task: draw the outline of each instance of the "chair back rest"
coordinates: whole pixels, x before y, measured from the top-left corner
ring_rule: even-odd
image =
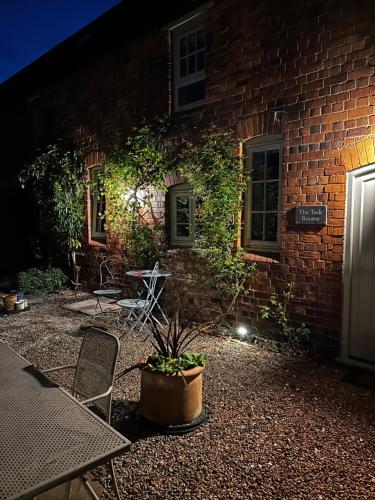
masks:
[[[155,290],[158,277],[159,266],[159,262],[156,262],[152,271],[151,275],[149,279],[149,284],[148,291],[146,299],[152,303],[154,299],[155,295]]]
[[[119,340],[115,336],[95,327],[90,327],[86,332],[82,343],[75,371],[73,386],[73,392],[87,399],[94,397],[105,392],[113,385],[113,381],[116,364],[118,357],[120,346]],[[112,393],[91,403],[99,411],[107,422],[110,423]]]
[[[118,259],[114,256],[109,256],[104,259],[101,263],[99,267],[100,284],[100,288],[103,289],[110,288],[117,284],[119,280],[116,271],[116,264],[118,264]]]

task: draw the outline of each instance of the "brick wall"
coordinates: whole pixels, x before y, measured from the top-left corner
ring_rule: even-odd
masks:
[[[240,298],[237,311],[238,316],[256,315],[257,306],[268,297],[270,292],[282,290],[288,281],[295,281],[298,297],[294,309],[295,318],[302,318],[321,331],[341,331],[343,242],[345,218],[346,162],[351,162],[354,154],[350,148],[357,144],[356,166],[368,160],[373,144],[364,150],[367,139],[375,136],[374,91],[375,38],[374,33],[375,9],[371,1],[362,1],[360,7],[353,1],[269,1],[254,3],[247,0],[216,0],[214,6],[207,11],[209,46],[207,57],[207,104],[196,110],[173,115],[174,137],[177,141],[183,136],[193,137],[212,125],[223,130],[234,130],[238,140],[245,141],[263,134],[283,134],[283,167],[281,245],[280,252],[269,260],[249,254],[248,259],[258,260],[259,271],[251,284],[251,294]],[[41,102],[52,110],[60,130],[74,138],[88,153],[88,167],[96,162],[92,151],[103,152],[116,137],[125,137],[131,127],[145,117],[164,114],[170,111],[168,36],[167,31],[155,30],[89,65],[52,87],[42,90]],[[328,208],[328,224],[322,228],[306,230],[292,224],[292,212],[295,205],[304,204],[326,204]],[[168,294],[181,293],[184,274],[198,265],[193,255],[178,253],[167,254],[165,262],[175,273],[175,279],[169,282]],[[88,267],[93,266],[98,254],[117,248],[112,240],[106,248],[87,240],[85,246]],[[159,216],[163,216],[163,198],[156,200]],[[198,299],[186,291],[188,299],[193,305]]]

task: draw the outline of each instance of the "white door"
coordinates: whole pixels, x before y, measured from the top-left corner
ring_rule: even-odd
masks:
[[[371,165],[348,173],[347,210],[347,217],[344,278],[344,344],[344,355],[349,358],[370,362],[375,362],[375,165]]]

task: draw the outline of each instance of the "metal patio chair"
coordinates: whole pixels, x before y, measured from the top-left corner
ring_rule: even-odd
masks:
[[[94,323],[97,314],[108,313],[114,313],[110,310],[103,310],[101,299],[106,298],[110,298],[114,304],[116,298],[120,295],[122,291],[120,287],[121,283],[120,277],[117,271],[117,266],[119,263],[119,259],[114,256],[109,256],[102,261],[99,267],[99,274],[100,280],[99,289],[92,291],[97,301],[93,318]]]
[[[156,322],[160,324],[159,320],[151,314],[156,304],[155,290],[158,277],[159,266],[159,262],[156,262],[148,282],[147,283],[147,294],[145,299],[138,298],[128,299],[123,299],[116,302],[121,307],[123,311],[127,311],[127,316],[123,322],[129,326],[129,329],[120,336],[120,340],[127,336],[130,332],[139,327],[139,333],[146,327],[146,323],[153,318]],[[119,313],[119,322],[121,322],[121,318],[122,310]]]
[[[64,365],[42,371],[46,374],[65,369],[74,369],[74,378],[71,391],[74,396],[79,396],[82,404],[87,405],[103,418],[110,425],[111,415],[112,392],[115,369],[120,348],[120,343],[117,337],[96,327],[89,327],[86,330],[81,346],[76,365]],[[115,476],[112,459],[109,466],[114,490],[118,499],[121,498],[119,492]],[[98,497],[84,478],[80,478],[85,487],[87,488],[94,498]]]

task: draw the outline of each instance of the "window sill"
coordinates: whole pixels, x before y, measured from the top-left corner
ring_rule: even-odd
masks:
[[[253,253],[245,251],[243,258],[245,261],[258,262],[273,264],[278,264],[280,263],[279,258],[279,253],[276,253],[272,256],[266,254],[262,255],[258,253]]]
[[[207,103],[207,99],[203,100],[205,101],[201,101],[184,106],[178,107],[174,106],[174,113],[175,115],[179,115],[188,114],[192,112],[198,112],[202,110],[205,106]]]
[[[106,239],[100,240],[89,239],[88,243],[90,247],[106,248],[107,244]]]
[[[187,248],[192,248],[193,246],[193,242],[189,242],[183,243],[182,242],[176,243],[178,242],[174,243],[170,242],[169,245],[170,249]]]

